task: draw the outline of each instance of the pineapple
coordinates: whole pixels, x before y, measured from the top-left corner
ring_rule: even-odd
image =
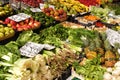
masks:
[[[105,66],[108,67],[113,67],[116,62],[115,58],[116,60],[116,56],[111,50],[107,50],[105,53]]]

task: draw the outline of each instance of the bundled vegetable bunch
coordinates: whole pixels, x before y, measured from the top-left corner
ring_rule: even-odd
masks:
[[[68,48],[66,44],[66,47],[62,48],[64,49],[59,49],[55,52],[57,53],[54,53],[54,55],[50,57],[48,57],[47,61],[49,66],[50,66],[51,73],[54,77],[55,78],[60,77],[61,74],[62,76],[62,73],[66,73],[64,71],[71,65],[76,61],[78,61],[78,57],[79,59],[78,55],[80,55],[75,53],[70,49]]]
[[[9,71],[10,69],[13,65],[16,60],[20,58],[19,50],[18,47],[17,43],[12,42],[10,43],[9,43],[5,45],[0,45],[0,69],[1,67],[0,74],[0,80],[6,80],[6,77],[10,76]]]
[[[52,76],[50,69],[49,71],[49,66],[46,65],[46,62],[43,56],[39,54],[40,55],[37,55],[33,58],[23,59],[19,59],[15,62],[13,66],[9,71],[11,74],[11,75],[5,78],[8,80],[30,80],[28,79],[33,80],[31,79],[38,80],[53,80],[53,74]]]

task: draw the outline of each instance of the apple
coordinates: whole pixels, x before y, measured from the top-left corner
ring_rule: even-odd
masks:
[[[30,21],[28,25],[31,25],[29,26],[33,25],[34,22],[32,21]]]
[[[24,26],[24,22],[22,21],[18,23],[22,26],[23,24]]]
[[[6,27],[4,28],[5,32],[9,32],[9,27]]]
[[[4,35],[1,31],[0,34],[0,38],[4,37]]]
[[[16,26],[16,28],[18,28],[22,26],[18,23]]]
[[[12,28],[9,32],[12,34],[14,34],[15,33],[13,29]]]
[[[26,18],[25,23],[29,23],[29,19],[27,19]]]
[[[59,16],[59,12],[57,11],[55,11],[54,14],[54,16]]]
[[[34,25],[35,27],[39,27],[40,26],[40,22],[35,22]]]
[[[15,31],[17,28],[16,26],[12,26],[12,27]]]
[[[59,16],[55,16],[55,19],[58,20],[61,18]]]
[[[9,27],[13,26],[9,23],[6,25]]]
[[[8,18],[5,19],[5,24],[8,24],[10,21],[10,19]]]
[[[53,15],[54,13],[54,11],[50,11],[50,15]]]
[[[22,27],[18,27],[17,30],[18,31],[23,31],[23,28]]]
[[[0,32],[2,33],[6,32],[4,30],[4,27],[2,27],[1,29],[0,27]]]
[[[47,8],[51,11],[53,11],[55,10],[51,7]]]
[[[61,16],[64,12],[64,10],[63,9],[59,9],[58,11]]]
[[[50,13],[48,12],[45,14],[48,16],[50,16]]]
[[[10,23],[12,26],[17,24],[15,21],[11,20],[10,19]]]
[[[7,31],[3,34],[5,34],[5,36],[9,36],[10,32],[9,34],[9,31]]]

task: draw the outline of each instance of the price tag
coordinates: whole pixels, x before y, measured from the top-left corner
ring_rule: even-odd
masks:
[[[52,8],[55,9],[55,6],[51,5],[48,6]]]
[[[32,17],[31,16],[24,13],[19,13],[19,14],[8,17],[8,18],[17,22],[19,22],[27,19],[28,18]]]
[[[114,46],[115,43],[119,43],[120,45],[120,34],[116,31],[109,29],[107,31],[106,29],[107,38],[112,46]]]
[[[44,49],[51,50],[55,48],[55,46],[52,46],[48,44],[44,44]]]
[[[40,9],[44,9],[45,4],[41,3],[40,4]],[[53,5],[50,5],[48,6],[52,8],[55,9],[55,6]]]
[[[118,53],[120,54],[120,49],[118,49]]]
[[[42,3],[40,3],[40,9],[44,9],[44,4]]]
[[[39,53],[44,47],[44,45],[31,42],[26,43],[22,48],[21,46],[20,51],[21,55],[28,57],[33,57]]]
[[[41,12],[40,8],[31,8],[29,9],[33,12]]]
[[[28,57],[33,57],[37,55],[42,49],[45,49],[50,50],[55,48],[55,47],[48,44],[38,44],[33,42],[30,42],[26,43],[22,48],[21,46],[20,51],[21,55]]]

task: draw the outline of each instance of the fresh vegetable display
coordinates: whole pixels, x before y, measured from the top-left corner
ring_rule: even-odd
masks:
[[[23,21],[17,22],[8,18],[5,19],[5,24],[6,24],[14,29],[14,30],[19,31],[27,30],[31,29],[35,29],[39,28],[41,24],[39,24],[41,23],[35,20],[31,17],[32,18],[29,18]]]
[[[83,80],[103,80],[103,76],[105,71],[106,71],[104,67],[103,69],[103,67],[99,65],[99,59],[98,61],[96,57],[94,60],[86,60],[84,63],[84,65],[81,65],[77,62],[74,63],[73,66],[76,72],[81,75],[84,76],[85,79]]]
[[[43,0],[16,0],[12,2],[17,2],[21,1],[20,6],[19,4],[20,10],[13,4],[4,4],[0,5],[0,80],[119,80],[120,78],[120,38],[119,40],[120,34],[120,16],[116,14],[116,10],[114,15],[114,12],[110,6],[106,5],[107,4],[102,2],[108,2],[112,0],[91,0],[87,1],[83,0],[52,0],[46,1],[42,4]]]

